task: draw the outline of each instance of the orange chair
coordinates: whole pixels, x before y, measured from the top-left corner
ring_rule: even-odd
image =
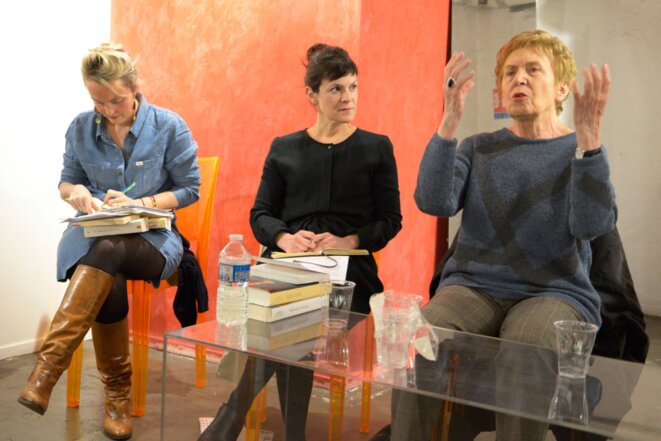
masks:
[[[197,203],[177,211],[177,228],[188,239],[201,267],[206,280],[206,272],[211,221],[219,163],[219,157],[198,158],[201,176],[200,199]],[[157,289],[143,281],[130,281],[128,288],[132,296],[133,340],[132,369],[133,401],[132,416],[141,416],[145,415],[146,383],[148,360],[150,315],[151,298],[153,291],[166,290],[167,286]],[[67,376],[67,407],[79,407],[79,399],[83,343],[75,352]],[[196,345],[196,387],[206,386],[206,354],[203,346]],[[206,313],[198,314],[198,323],[206,320]]]

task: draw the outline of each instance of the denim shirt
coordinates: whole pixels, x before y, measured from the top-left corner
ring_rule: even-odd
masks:
[[[95,197],[103,200],[108,189],[120,190],[135,182],[135,186],[129,191],[128,196],[135,199],[167,191],[174,193],[180,209],[199,200],[200,177],[196,154],[197,146],[185,122],[174,112],[149,104],[144,96],[138,95],[140,102],[136,118],[124,140],[124,153],[110,137],[103,123],[103,116],[93,111],[84,112],[77,116],[70,125],[65,136],[66,144],[60,181],[85,185]],[[57,278],[61,281],[65,280],[67,271],[79,261],[88,251],[95,238],[84,238],[82,229],[69,226],[63,234],[58,247]],[[179,264],[183,251],[181,240],[176,232],[162,229],[139,233],[164,256],[166,262],[161,278],[165,279],[175,271]]]

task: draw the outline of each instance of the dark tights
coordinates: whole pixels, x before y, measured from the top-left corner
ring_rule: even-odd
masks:
[[[159,280],[165,264],[165,259],[158,250],[138,234],[100,237],[96,240],[88,252],[78,263],[101,270],[115,277],[112,288],[95,321],[101,323],[115,323],[125,318],[128,313],[128,302],[126,280]],[[72,274],[75,268],[71,268],[69,278]]]
[[[249,357],[244,371],[238,385],[231,394],[226,404],[237,414],[244,419],[256,396],[275,374],[276,378],[281,411],[285,422],[285,441],[304,441],[307,416],[310,398],[313,386],[314,370],[290,365],[270,360]],[[347,331],[351,329],[365,318],[362,316],[351,316]],[[314,355],[310,352],[302,360],[314,360]]]
[[[313,370],[291,366],[265,359],[258,359],[254,357],[249,357],[242,378],[228,400],[227,405],[239,415],[244,418],[255,398],[272,376],[276,374],[280,406],[285,424],[285,439],[289,441],[305,441],[305,425],[307,417],[309,401],[313,384]]]

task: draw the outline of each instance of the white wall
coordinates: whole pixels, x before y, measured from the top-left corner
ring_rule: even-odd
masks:
[[[661,59],[657,51],[661,44],[661,2],[641,0],[538,0],[539,27],[566,36],[580,68],[592,63],[609,64],[613,81],[602,127],[602,139],[608,148],[612,180],[615,187],[619,212],[618,228],[621,235],[636,288],[644,313],[661,316],[661,296],[658,291],[661,281],[661,228],[658,224],[661,220],[661,156],[659,152],[658,107],[661,102],[661,90],[658,86],[658,76],[661,71]]]
[[[657,50],[661,45],[661,1],[627,0],[537,0],[537,9],[513,12],[506,8],[480,7],[475,0],[458,1],[453,4],[453,51],[464,50],[474,61],[477,86],[471,93],[476,96],[470,98],[458,138],[480,131],[490,131],[508,125],[510,120],[492,120],[490,91],[494,84],[495,53],[510,37],[519,31],[540,28],[559,36],[574,52],[579,69],[592,62],[609,64],[613,81],[602,129],[602,137],[609,150],[612,180],[616,190],[619,213],[618,225],[643,311],[647,314],[661,316],[661,295],[656,291],[661,283],[661,246],[660,210],[661,200],[661,155],[658,151],[658,105],[661,101],[661,89],[657,86],[661,63]],[[561,118],[571,127],[573,101],[569,98]],[[452,218],[450,225],[450,237],[454,237],[459,221]]]
[[[55,281],[55,259],[57,243],[63,227],[58,221],[74,211],[60,200],[57,189],[64,145],[64,134],[71,120],[78,113],[92,107],[80,76],[80,62],[87,50],[110,38],[110,0],[73,1],[24,0],[0,3],[0,38],[2,42],[0,76],[0,145],[3,157],[0,167],[0,200],[5,208],[0,218],[1,249],[0,254],[0,330],[0,359],[37,350],[66,286]]]

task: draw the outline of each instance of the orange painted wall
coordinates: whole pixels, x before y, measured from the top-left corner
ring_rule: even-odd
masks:
[[[393,143],[398,167],[402,209],[404,219],[402,232],[383,250],[379,271],[386,288],[427,295],[429,283],[435,264],[436,218],[421,213],[415,205],[413,197],[420,160],[425,147],[440,121],[442,106],[442,75],[446,57],[447,34],[449,15],[449,1],[430,0],[402,1],[363,0],[361,14],[360,45],[360,100],[358,118],[359,125],[388,135]]]
[[[274,137],[310,126],[316,117],[304,98],[303,62],[306,49],[312,44],[321,41],[345,47],[358,63],[360,82],[358,125],[367,130],[387,134],[393,142],[399,169],[404,223],[403,231],[382,253],[380,273],[386,287],[425,294],[434,265],[436,221],[416,210],[412,197],[420,158],[425,145],[439,121],[442,103],[441,84],[446,44],[449,0],[417,0],[413,2],[374,0],[335,0],[331,2],[288,0],[276,0],[265,2],[229,0],[201,0],[182,2],[155,0],[132,1],[113,0],[111,36],[139,58],[139,72],[143,82],[141,88],[150,102],[177,111],[187,122],[199,146],[199,156],[218,155],[221,161],[215,205],[208,271],[212,313],[215,313],[215,258],[230,232],[243,233],[251,251],[256,253],[258,246],[251,235],[248,218],[269,144]],[[172,292],[165,297],[153,299],[152,336],[179,327],[171,312]]]

